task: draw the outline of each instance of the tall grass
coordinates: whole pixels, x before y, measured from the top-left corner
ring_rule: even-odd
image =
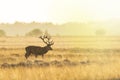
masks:
[[[20,66],[16,67],[0,68],[0,80],[120,80],[120,52],[119,48],[120,46],[116,44],[120,44],[119,42],[119,38],[112,37],[107,38],[103,37],[104,38],[86,37],[72,37],[56,38],[54,36],[55,45],[53,45],[53,51],[51,51],[46,54],[44,59],[40,58],[42,57],[40,55],[37,59],[33,56],[30,56],[28,60],[26,60],[24,56],[25,52],[24,48],[29,45],[35,45],[40,46],[38,45],[44,46],[44,45],[39,39],[35,38],[17,38],[11,37],[13,38],[0,38],[0,67],[4,62],[5,63],[12,64],[17,64],[21,62],[25,62],[30,61],[34,63],[35,60],[39,60],[50,63],[50,65],[52,61],[58,61],[62,63],[63,63],[63,60],[68,60],[71,62],[79,64],[77,65],[72,66],[68,65],[59,66],[53,65],[43,67],[39,66],[28,67]],[[99,42],[103,42],[105,44],[103,44]],[[37,43],[41,42],[40,43],[40,44]]]
[[[52,67],[54,66],[50,67],[41,67],[37,68],[39,67],[28,68],[22,67],[12,68],[0,69],[0,79],[3,80],[51,80],[49,79],[54,80],[118,80],[120,79],[120,75],[119,71],[120,69],[119,65],[113,65],[115,66],[109,64],[107,65],[83,65],[72,67],[65,66],[63,67]]]

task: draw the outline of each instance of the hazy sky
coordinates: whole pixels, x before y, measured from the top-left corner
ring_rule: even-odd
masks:
[[[104,20],[120,18],[120,0],[0,0],[0,22],[7,22],[22,21],[29,22],[33,21],[46,22],[44,21],[59,23],[70,22],[68,21],[76,22],[74,21],[80,22],[93,21],[100,20]]]

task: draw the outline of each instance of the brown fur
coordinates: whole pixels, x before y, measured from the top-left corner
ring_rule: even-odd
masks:
[[[45,54],[50,50],[52,50],[51,45],[55,44],[54,43],[53,41],[50,41],[50,38],[46,36],[41,37],[43,36],[39,37],[43,40],[43,42],[47,44],[48,45],[43,47],[37,46],[28,46],[25,48],[26,52],[25,55],[26,59],[32,54],[34,54],[36,58],[38,55],[42,55],[42,59],[44,57],[44,53]],[[45,39],[49,39],[48,40],[46,43]]]

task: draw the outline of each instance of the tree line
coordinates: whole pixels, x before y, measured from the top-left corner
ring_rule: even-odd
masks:
[[[44,34],[48,36],[50,36],[49,32],[47,30],[43,32],[42,30],[38,29],[34,29],[30,31],[25,34],[24,36],[31,37],[37,37]],[[0,37],[6,37],[7,35],[5,31],[1,29],[0,30]],[[17,36],[18,36],[18,35],[17,34]]]
[[[30,31],[25,34],[24,36],[31,37],[39,37],[39,36],[44,34],[48,36],[50,36],[50,34],[46,29],[43,33],[43,31],[39,29],[34,29]],[[97,29],[99,30],[96,30],[95,34],[98,36],[102,36],[105,35],[105,30],[101,29]],[[0,29],[0,37],[4,37],[8,35],[6,33],[4,30]],[[56,36],[60,36],[58,33]],[[15,35],[18,36],[20,35]]]

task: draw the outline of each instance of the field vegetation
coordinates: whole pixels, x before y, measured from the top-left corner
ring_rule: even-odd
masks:
[[[119,47],[120,41],[119,43],[120,39],[119,37],[92,37],[86,36],[88,37],[52,37],[53,41],[54,39],[53,51],[49,51],[45,56],[43,60],[41,56],[40,56],[36,59],[34,55],[32,55],[26,60],[24,56],[25,54],[25,47],[31,45],[41,46],[45,46],[45,44],[39,38],[31,37],[4,37],[0,38],[0,80],[119,80],[120,78],[120,72],[119,74],[120,68],[120,45]]]

